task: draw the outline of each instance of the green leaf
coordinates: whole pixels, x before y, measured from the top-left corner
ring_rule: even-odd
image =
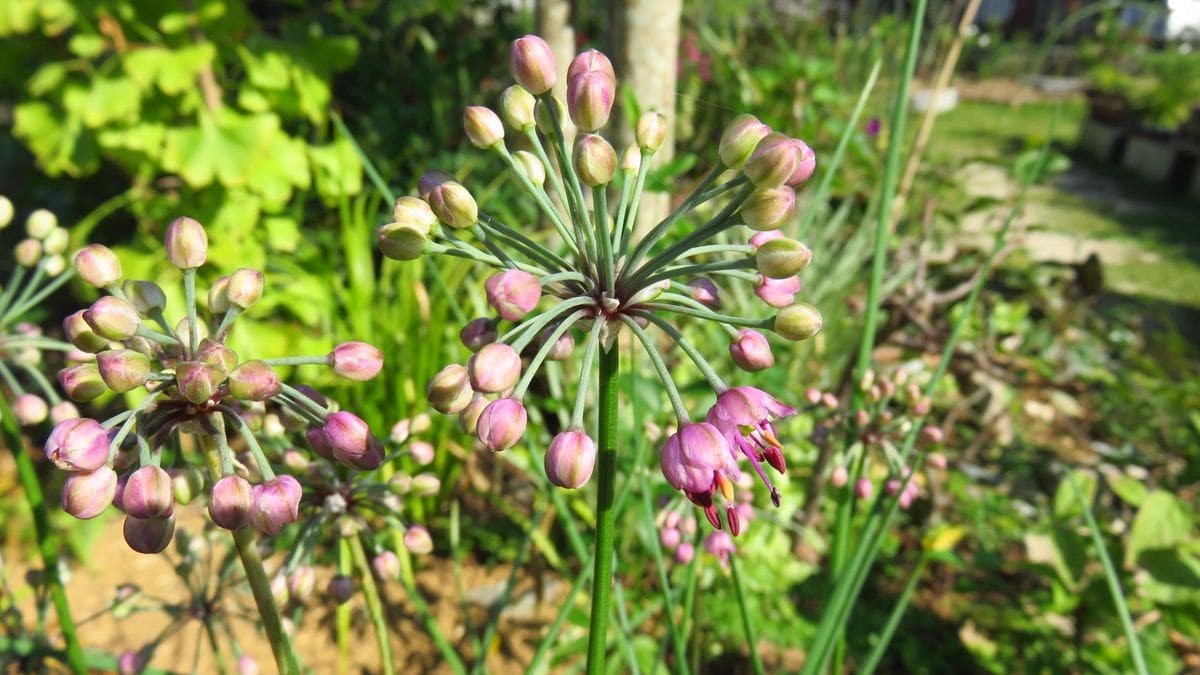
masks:
[[[93,81],[81,112],[82,120],[87,127],[95,129],[113,123],[135,123],[138,119],[141,106],[141,96],[138,87],[130,78],[99,78]]]
[[[77,116],[64,116],[42,101],[31,101],[16,105],[14,112],[13,135],[23,140],[35,155],[43,169],[50,175],[65,174],[78,177],[95,171],[99,164],[99,154],[94,141],[90,135],[80,134],[81,122]]]
[[[362,166],[352,144],[343,137],[325,146],[311,146],[307,148],[318,192],[327,204],[331,204],[341,197],[357,194],[362,188]]]
[[[1096,476],[1090,471],[1080,469],[1073,471],[1061,480],[1056,491],[1054,501],[1054,514],[1057,519],[1068,519],[1082,514],[1078,497],[1069,481],[1074,477],[1075,483],[1083,500],[1090,508],[1095,499],[1097,484]]]
[[[72,36],[68,43],[68,49],[75,55],[85,59],[89,59],[97,57],[105,48],[105,43],[103,38],[98,35],[81,33]]]
[[[290,253],[294,252],[299,244],[301,239],[299,224],[294,219],[286,217],[270,217],[264,219],[262,224],[266,232],[268,245],[273,249],[281,252]]]
[[[201,114],[198,126],[169,129],[161,162],[166,170],[176,172],[194,187],[204,187],[216,180],[226,187],[242,187],[252,180],[252,171],[270,161],[265,156],[266,150],[272,146],[279,131],[279,119],[273,115],[259,115],[247,116],[225,109],[216,114]]]
[[[1125,502],[1136,507],[1141,506],[1147,494],[1147,490],[1143,482],[1136,479],[1123,473],[1115,473],[1107,478],[1109,484],[1114,493]]]
[[[26,83],[27,90],[33,97],[42,97],[60,85],[66,76],[67,70],[65,64],[58,62],[51,62],[38,68]]]
[[[157,162],[162,153],[166,129],[161,123],[145,122],[128,127],[109,129],[101,129],[96,135],[98,144],[132,169],[136,169],[142,162],[150,161]]]
[[[1191,520],[1182,503],[1171,493],[1159,489],[1150,493],[1143,502],[1132,524],[1126,551],[1125,564],[1131,566],[1138,562],[1141,553],[1153,549],[1170,549],[1187,540],[1191,533]]]
[[[155,46],[138,49],[128,53],[123,58],[123,65],[126,72],[142,89],[147,89],[151,86],[157,86],[164,94],[175,96],[196,87],[196,76],[215,59],[215,47],[210,43],[201,43],[174,49],[169,49]]]
[[[1159,604],[1193,604],[1200,600],[1200,562],[1195,557],[1175,549],[1151,549],[1143,552],[1138,559],[1139,563],[1149,575],[1141,585],[1141,595]]]

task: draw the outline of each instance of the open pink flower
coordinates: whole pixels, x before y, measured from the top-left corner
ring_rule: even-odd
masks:
[[[754,387],[743,386],[730,389],[721,394],[709,412],[707,422],[721,431],[734,457],[739,452],[746,457],[770,491],[772,501],[777,507],[781,503],[778,490],[769,479],[762,467],[764,461],[783,474],[787,468],[773,424],[773,420],[790,416],[796,413],[795,409],[780,402],[769,394]]]

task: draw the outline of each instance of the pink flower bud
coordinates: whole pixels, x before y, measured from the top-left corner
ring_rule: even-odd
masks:
[[[289,594],[292,599],[298,602],[303,602],[310,596],[315,588],[316,574],[313,567],[306,565],[299,565],[287,576],[287,585]]]
[[[495,112],[485,106],[469,106],[464,109],[463,120],[465,133],[472,144],[481,149],[489,149],[503,142],[505,133],[503,124]]]
[[[682,535],[678,529],[672,527],[663,529],[660,532],[660,542],[664,548],[672,550],[676,548],[680,544]]]
[[[546,474],[552,484],[563,488],[576,489],[586,484],[594,470],[597,450],[594,441],[585,432],[578,430],[569,430],[557,434],[552,441],[545,455],[544,462]]]
[[[527,422],[527,411],[521,402],[512,398],[501,398],[489,403],[479,415],[476,427],[476,436],[487,449],[496,452],[502,451],[514,445],[523,435]]]
[[[336,575],[331,579],[328,590],[338,604],[342,604],[348,601],[353,595],[353,581],[350,577],[342,575]]]
[[[615,78],[602,71],[593,70],[578,74],[568,80],[567,101],[568,112],[575,125],[583,132],[594,132],[603,127],[608,121],[615,98]]]
[[[640,168],[642,158],[642,154],[639,148],[635,145],[628,145],[622,153],[620,159],[620,167],[621,171],[631,174],[636,173]]]
[[[668,438],[660,454],[660,467],[669,484],[676,489],[689,492],[706,493],[713,485],[715,472],[724,468],[732,456],[727,441],[718,428],[706,422],[684,424],[680,430]]]
[[[83,317],[87,323],[97,335],[108,340],[121,341],[134,336],[139,326],[139,318],[135,308],[128,301],[112,296],[106,296],[99,299],[84,311]]]
[[[41,258],[43,253],[41,241],[33,238],[28,238],[19,242],[14,249],[14,257],[17,263],[22,267],[31,268],[35,266]]]
[[[409,552],[419,555],[423,555],[432,552],[433,546],[431,535],[425,527],[418,525],[413,525],[406,529],[403,537],[404,545]]]
[[[920,434],[922,439],[930,443],[939,444],[944,440],[944,434],[941,428],[933,425],[926,425],[922,427]]]
[[[782,279],[793,276],[804,269],[812,261],[813,253],[809,248],[800,242],[785,238],[780,238],[769,241],[759,246],[755,254],[755,263],[758,270],[763,276],[775,279]]]
[[[383,354],[379,349],[368,343],[353,341],[340,344],[329,354],[330,363],[336,373],[344,378],[356,381],[367,381],[375,377],[381,370],[383,363]]]
[[[120,349],[101,352],[96,357],[99,374],[108,388],[117,393],[124,393],[143,386],[152,372],[152,366],[149,358],[143,354],[127,349]]]
[[[79,419],[80,414],[75,405],[68,401],[62,401],[50,407],[50,419],[52,424],[57,425],[69,420]]]
[[[172,512],[174,502],[173,483],[168,473],[160,467],[147,465],[141,467],[129,475],[122,492],[121,501],[122,510],[128,515],[141,519],[162,518]]]
[[[795,192],[789,187],[784,186],[769,188],[760,188],[751,193],[741,207],[739,212],[745,224],[752,229],[759,231],[769,231],[776,230],[784,225],[795,212],[796,200]]]
[[[569,358],[573,351],[575,346],[575,340],[569,330],[559,336],[546,354],[546,359],[553,361],[563,361]],[[537,342],[539,346],[543,346],[556,327],[552,326],[544,331],[539,337]]]
[[[209,496],[209,516],[218,527],[223,527],[227,530],[238,530],[250,524],[250,511],[253,501],[251,485],[243,477],[230,475],[216,481]]]
[[[385,550],[374,557],[371,561],[371,566],[376,576],[385,580],[395,579],[399,576],[401,569],[399,558],[393,551]]]
[[[617,158],[614,149],[608,141],[598,134],[587,133],[579,135],[576,139],[573,154],[573,163],[581,181],[585,186],[594,187],[608,184],[612,179],[616,170]]]
[[[106,288],[120,280],[122,273],[121,265],[115,254],[107,247],[100,244],[91,244],[81,249],[74,257],[74,266],[78,275],[87,283],[98,288]]]
[[[855,422],[858,427],[866,427],[870,423],[871,419],[870,414],[866,411],[861,409],[855,412]]]
[[[39,424],[47,418],[49,411],[46,401],[34,394],[25,393],[16,397],[12,404],[12,410],[15,418],[21,426],[31,426]]]
[[[467,365],[471,386],[477,391],[483,393],[499,393],[511,388],[516,384],[521,374],[521,356],[509,345],[502,343],[494,343],[485,346],[470,358]]]
[[[687,564],[691,562],[694,557],[694,546],[689,542],[681,542],[675,552],[676,560],[679,564]]]
[[[63,321],[63,330],[66,337],[76,348],[89,353],[96,353],[106,348],[109,341],[95,333],[84,317],[85,310],[79,310],[67,316]]]
[[[429,233],[437,222],[437,218],[430,206],[426,201],[409,196],[404,196],[397,199],[393,207],[393,219],[395,223],[412,227],[425,234]],[[437,183],[429,186],[429,192],[441,184],[453,180],[448,176],[442,178],[440,172],[434,172],[439,174]],[[423,176],[422,181],[427,180]]]
[[[478,221],[478,206],[470,192],[462,185],[454,181],[446,181],[431,191],[428,198],[430,207],[440,222],[449,227],[457,229],[469,228]]]
[[[251,360],[242,363],[229,374],[227,382],[230,395],[239,400],[254,401],[264,401],[280,393],[282,388],[280,378],[271,366],[262,360]]]
[[[755,149],[759,142],[770,133],[769,127],[750,114],[743,114],[735,118],[725,129],[719,143],[719,155],[724,165],[732,169],[741,169]]]
[[[774,322],[774,330],[780,335],[787,339],[797,341],[807,339],[820,332],[822,325],[822,317],[819,311],[813,306],[803,303],[797,303],[784,308],[776,315]]]
[[[207,235],[203,227],[198,221],[185,216],[176,219],[168,226],[165,238],[165,245],[170,262],[175,266],[184,270],[198,268],[206,262],[208,243]]]
[[[362,419],[351,413],[344,411],[340,411],[330,415],[322,429],[334,457],[340,462],[360,471],[369,471],[378,468],[384,460],[384,451],[381,443],[372,435],[368,426]]]
[[[165,549],[170,543],[174,534],[175,524],[174,514],[164,518],[142,519],[131,516],[125,518],[123,529],[123,533],[126,543],[135,551],[145,554],[156,554]]]
[[[306,438],[314,452],[323,458],[332,461],[337,461],[333,453],[333,449],[323,429],[315,427],[310,427],[306,432]]]
[[[448,364],[431,379],[426,388],[427,399],[434,409],[445,414],[454,414],[463,410],[471,401],[473,393],[467,368],[459,364]]]
[[[252,504],[249,516],[250,524],[260,532],[269,536],[277,535],[285,525],[295,522],[298,518],[299,501],[302,495],[302,487],[294,477],[287,475],[280,475],[274,479],[252,487]]]
[[[843,465],[838,465],[832,472],[830,478],[830,483],[833,487],[840,488],[845,486],[848,481],[848,469]]]
[[[756,187],[767,188],[781,186],[795,172],[799,164],[799,157],[797,149],[792,143],[790,138],[781,133],[770,133],[760,141],[743,167],[743,172]]]
[[[183,361],[176,364],[175,368],[177,385],[181,394],[189,401],[198,405],[208,401],[217,394],[218,389],[224,378],[219,368],[199,361]]]
[[[595,49],[588,49],[576,55],[569,65],[566,78],[570,80],[584,73],[593,71],[600,72],[615,81],[615,71],[609,58],[603,53]]]
[[[431,473],[425,472],[412,477],[411,488],[414,494],[418,496],[425,497],[434,496],[440,491],[441,483],[440,479],[435,475]]]
[[[541,295],[541,285],[537,277],[523,270],[509,269],[489,277],[485,283],[485,290],[488,301],[501,318],[511,321],[518,321],[535,308]]]
[[[635,134],[637,144],[642,151],[653,152],[658,150],[664,142],[668,131],[668,127],[666,117],[657,111],[649,111],[642,114],[637,123]]]
[[[236,667],[238,675],[259,675],[260,671],[259,667],[253,657],[244,653],[237,659]]]
[[[513,41],[509,53],[510,69],[514,79],[533,95],[541,95],[551,90],[556,82],[557,73],[552,50],[543,39],[535,35],[527,35]]]
[[[454,180],[454,176],[447,172],[435,169],[427,172],[421,176],[418,182],[418,190],[419,200],[412,197],[402,197],[397,200],[393,213],[394,219],[399,222],[404,221],[400,214],[401,202],[408,200],[419,202],[428,198],[429,193],[438,186],[445,182]],[[429,221],[429,227],[436,223],[436,219],[434,218]]]
[[[382,254],[391,259],[405,261],[415,260],[421,257],[428,242],[428,231],[423,231],[414,226],[398,223],[387,223],[376,229],[376,243]]]
[[[419,465],[425,465],[431,463],[435,456],[435,448],[431,443],[423,441],[414,441],[409,448],[409,452],[415,462]]]
[[[729,349],[733,361],[740,368],[748,372],[757,372],[771,367],[775,361],[770,345],[765,336],[760,332],[750,329],[742,329],[731,343]]]
[[[103,394],[106,388],[95,363],[87,363],[67,367],[59,371],[57,375],[61,387],[72,400],[80,402],[85,402],[93,400]]]
[[[243,310],[248,309],[258,302],[262,295],[264,284],[264,276],[260,271],[249,268],[240,268],[230,275],[227,282],[225,293],[229,304]]]
[[[505,89],[501,97],[500,109],[505,122],[511,127],[517,130],[523,130],[536,125],[535,111],[536,100],[530,92],[519,85],[513,85]]]
[[[117,661],[117,668],[119,675],[137,675],[143,672],[149,663],[151,654],[144,650],[137,651],[126,651],[120,654]]]
[[[91,519],[101,514],[113,501],[117,486],[117,474],[108,466],[102,466],[96,470],[88,472],[74,472],[65,481],[62,494],[62,506],[64,511],[79,519]]]
[[[238,363],[238,357],[233,351],[221,343],[210,339],[206,338],[201,340],[194,359],[214,368],[222,381],[227,375]]]
[[[43,208],[39,208],[31,212],[27,217],[25,225],[26,233],[31,237],[37,239],[45,239],[56,226],[57,228],[58,221],[53,212]]]
[[[469,322],[460,332],[460,339],[464,345],[473,352],[477,351],[485,345],[495,342],[499,334],[494,320],[484,317],[480,317]]]
[[[126,297],[141,316],[151,316],[155,313],[164,309],[166,305],[166,297],[161,287],[151,281],[137,280],[125,281],[124,290]]]
[[[805,398],[808,403],[812,405],[815,405],[819,404],[822,398],[822,393],[818,388],[810,387],[805,390]]]
[[[858,499],[866,501],[871,498],[873,494],[873,485],[867,478],[860,478],[855,485],[855,493]]]
[[[796,168],[789,178],[785,182],[786,186],[796,187],[806,182],[815,173],[816,161],[815,153],[804,141],[792,138],[791,141],[796,150],[798,158],[798,163]]]
[[[760,275],[760,282],[755,286],[754,293],[767,305],[778,308],[784,308],[794,303],[795,296],[803,286],[799,276],[792,276],[781,279],[773,279]]]
[[[941,453],[930,453],[927,457],[926,461],[930,467],[939,470],[945,470],[948,465],[947,457]]]
[[[691,297],[695,300],[713,309],[720,309],[722,305],[719,293],[719,289],[713,281],[706,277],[697,277],[688,282],[691,292]]]
[[[482,412],[491,402],[483,395],[475,393],[472,397],[469,403],[459,412],[458,421],[458,426],[461,431],[466,434],[473,435],[476,433],[478,420]]]

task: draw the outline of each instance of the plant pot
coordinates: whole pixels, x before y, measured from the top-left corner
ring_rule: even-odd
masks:
[[[1142,133],[1131,136],[1127,141],[1122,165],[1150,182],[1159,183],[1165,182],[1172,168],[1176,150],[1168,139],[1155,135],[1150,135]]]
[[[1076,146],[1085,154],[1103,163],[1110,164],[1118,164],[1122,162],[1129,133],[1125,127],[1112,124],[1089,117],[1084,122]]]

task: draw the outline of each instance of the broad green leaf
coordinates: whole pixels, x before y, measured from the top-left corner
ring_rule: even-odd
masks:
[[[1124,501],[1129,504],[1136,507],[1142,504],[1147,494],[1147,490],[1143,482],[1125,474],[1121,473],[1115,473],[1108,478],[1108,482],[1114,493]]]
[[[1056,491],[1054,501],[1054,516],[1059,519],[1067,519],[1075,516],[1082,515],[1079,498],[1071,484],[1071,477],[1074,477],[1076,487],[1085,504],[1090,508],[1095,499],[1097,484],[1096,477],[1092,472],[1080,469],[1073,471],[1061,480]]]
[[[286,217],[269,217],[263,219],[263,226],[266,231],[267,243],[274,250],[287,253],[291,253],[295,251],[300,242],[301,238],[299,225],[294,219]]]
[[[33,30],[38,22],[38,9],[36,0],[8,0],[0,3],[0,36],[25,34]]]
[[[52,62],[39,67],[29,79],[26,84],[27,91],[33,96],[42,97],[60,85],[66,76],[67,70],[65,64],[58,62]]]
[[[264,207],[270,210],[282,208],[291,197],[293,188],[308,188],[310,184],[309,166],[304,143],[297,139],[291,138],[277,128],[274,132],[262,139],[265,147],[249,174],[250,181],[248,187],[263,197]]]
[[[100,146],[111,153],[120,161],[135,169],[143,162],[150,161],[157,162],[162,152],[166,132],[166,128],[161,124],[152,122],[144,122],[129,127],[110,129],[102,129],[95,135]]]
[[[161,47],[148,47],[135,50],[125,55],[123,63],[126,72],[141,88],[146,89],[152,85],[156,86],[165,94],[174,96],[195,88],[197,76],[203,68],[211,63],[215,56],[215,49],[211,43],[202,43],[169,50]]]
[[[190,15],[184,12],[171,12],[163,15],[159,20],[158,25],[160,31],[166,34],[173,34],[181,32],[187,29],[191,21]]]
[[[72,54],[85,59],[95,58],[104,50],[105,46],[104,39],[98,35],[80,33],[71,37],[68,43],[68,48]]]
[[[93,129],[114,123],[133,123],[137,121],[140,110],[141,97],[138,87],[130,78],[107,78],[94,80],[84,103],[84,108],[80,111],[84,124]]]
[[[1140,595],[1161,604],[1179,604],[1200,602],[1200,562],[1194,557],[1177,549],[1153,549],[1142,552],[1138,559],[1139,564],[1149,574],[1140,585]]]
[[[39,0],[35,3],[42,25],[42,33],[49,37],[58,36],[75,24],[77,17],[76,3],[65,0]],[[7,3],[13,0],[6,0]]]
[[[318,192],[327,203],[331,204],[341,197],[357,194],[362,188],[362,166],[352,144],[344,138],[340,138],[325,146],[311,146],[307,147]]]
[[[1169,549],[1173,548],[1191,536],[1191,522],[1189,516],[1182,503],[1171,493],[1159,489],[1150,493],[1143,502],[1132,524],[1126,551],[1125,562],[1126,566],[1132,566],[1137,563],[1142,552],[1153,549]]]
[[[40,165],[50,175],[66,174],[72,176],[81,176],[95,171],[99,163],[99,154],[91,136],[80,134],[82,123],[77,117],[64,116],[42,101],[31,101],[15,106],[13,135],[23,140],[37,157]]]
[[[226,109],[216,115],[201,114],[198,126],[168,129],[162,162],[165,169],[178,173],[193,187],[204,187],[216,180],[226,187],[243,187],[250,180],[252,171],[264,162],[263,155],[274,135],[280,132],[278,118],[272,115],[245,116]]]

